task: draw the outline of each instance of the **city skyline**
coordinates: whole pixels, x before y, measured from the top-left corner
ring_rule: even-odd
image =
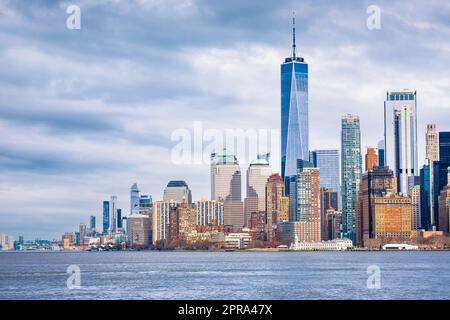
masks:
[[[340,149],[340,117],[347,112],[359,114],[361,122],[362,150],[383,138],[383,105],[385,92],[405,87],[418,91],[418,137],[419,169],[423,163],[425,148],[424,138],[427,123],[436,123],[440,131],[449,131],[450,125],[447,115],[450,104],[450,97],[444,86],[450,81],[446,75],[436,80],[433,75],[449,64],[448,48],[432,47],[432,40],[449,35],[449,29],[442,20],[428,18],[449,7],[442,8],[435,3],[423,10],[407,11],[402,18],[397,7],[381,1],[383,19],[381,30],[371,31],[365,27],[367,4],[349,6],[348,2],[321,12],[309,4],[266,5],[249,8],[223,4],[206,5],[194,1],[190,9],[168,12],[164,3],[157,3],[155,8],[142,8],[146,14],[156,15],[157,24],[172,16],[171,24],[178,30],[193,18],[203,17],[200,23],[185,31],[204,36],[201,26],[209,27],[217,37],[187,44],[180,36],[162,40],[157,34],[140,33],[125,43],[130,47],[137,46],[142,50],[133,57],[124,47],[112,54],[110,50],[119,41],[114,38],[105,41],[103,49],[94,48],[89,39],[99,39],[106,29],[100,25],[111,14],[123,18],[114,34],[119,39],[125,39],[127,30],[118,30],[132,15],[129,8],[140,4],[109,4],[109,14],[104,7],[86,4],[81,7],[86,17],[78,34],[71,33],[64,27],[65,13],[60,4],[25,5],[9,3],[0,7],[2,13],[0,38],[7,44],[1,50],[4,65],[0,72],[0,79],[5,85],[0,90],[6,99],[1,101],[0,130],[5,138],[1,140],[1,191],[0,232],[17,236],[57,238],[94,214],[100,226],[103,200],[117,194],[117,208],[129,208],[129,187],[136,181],[143,193],[161,201],[164,187],[169,180],[186,180],[193,192],[193,201],[208,197],[210,187],[208,165],[177,165],[169,162],[171,146],[170,134],[174,128],[191,128],[194,120],[202,120],[211,128],[248,127],[279,128],[279,63],[289,54],[291,41],[290,8],[296,7],[297,49],[310,65],[310,149]],[[185,58],[189,66],[179,72],[182,80],[193,80],[192,84],[179,87],[174,91],[170,79],[165,79],[159,68],[145,59],[161,61],[168,50],[175,54],[173,64],[167,66],[172,73]],[[226,22],[233,22],[228,10],[244,10],[250,18],[248,23],[235,26],[236,36],[224,35],[217,23],[210,18],[202,6],[208,7]],[[388,35],[403,44],[403,50],[422,49],[402,61],[395,56],[399,52],[383,45]],[[46,19],[47,25],[40,25],[41,36],[30,40],[23,32],[41,21],[40,11],[61,19]],[[18,81],[24,73],[41,70],[38,64],[55,64],[35,80],[43,87],[34,87],[30,80]],[[313,36],[321,22],[325,31],[334,30],[333,53],[326,45],[329,36],[319,32],[317,41]],[[406,63],[433,52],[434,62],[426,61],[426,69]],[[397,81],[388,76],[372,77],[386,72],[390,74],[398,72],[408,76]],[[161,86],[146,93],[155,80],[149,74],[162,76]],[[164,108],[169,108],[173,121],[171,129],[166,127]],[[95,55],[107,56],[106,63],[96,59],[86,66],[87,60]],[[57,35],[54,40],[43,40],[51,31]],[[445,25],[437,31],[431,22]],[[417,30],[416,34],[406,37],[406,31]],[[217,108],[215,114],[209,115],[211,105]],[[20,96],[19,89],[33,89]],[[136,28],[145,22],[138,16]],[[211,77],[216,80],[215,86],[208,85]],[[197,67],[203,70],[187,77]],[[107,80],[116,78],[118,72],[122,81]],[[326,100],[319,92],[327,90]],[[246,173],[247,163],[240,169]],[[29,45],[19,49],[29,39]],[[419,19],[407,19],[418,15]]]

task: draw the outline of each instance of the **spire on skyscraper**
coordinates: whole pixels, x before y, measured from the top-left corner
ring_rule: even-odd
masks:
[[[293,19],[292,17],[293,25],[293,42],[292,46],[293,52],[293,57],[295,60],[296,56],[296,51],[295,34],[295,11],[293,11]]]

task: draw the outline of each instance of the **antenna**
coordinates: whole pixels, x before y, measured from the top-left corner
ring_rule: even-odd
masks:
[[[293,24],[293,42],[292,46],[293,52],[293,57],[295,60],[296,56],[296,51],[295,34],[295,11],[293,11],[293,16],[292,20]]]

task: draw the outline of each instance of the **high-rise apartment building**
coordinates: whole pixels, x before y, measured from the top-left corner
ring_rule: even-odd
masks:
[[[183,202],[183,200],[187,201],[188,204],[192,204],[192,198],[191,191],[188,186],[186,182],[181,180],[175,180],[173,181],[169,181],[169,182],[164,190],[163,199],[163,201],[168,202],[172,202],[179,203]]]
[[[384,116],[385,164],[391,168],[396,173],[398,191],[405,194],[409,193],[408,177],[415,177],[418,173],[418,160],[417,137],[417,107],[416,92],[408,91],[399,91],[397,92],[387,92],[386,99],[384,106]]]
[[[204,226],[212,224],[213,225],[224,225],[223,219],[224,211],[224,207],[223,202],[212,200],[201,200],[195,202],[195,224],[198,225],[204,225]]]
[[[326,222],[325,233],[325,237],[321,236],[323,240],[332,240],[336,239],[341,238],[342,228],[342,213],[341,211],[337,211],[331,208],[326,210],[326,216],[325,220]]]
[[[169,222],[169,213],[171,208],[177,204],[163,201],[153,201],[152,216],[152,240],[153,244],[160,240],[164,240],[168,239],[168,235],[169,231],[168,232]]]
[[[373,169],[373,167],[378,166],[378,157],[374,147],[368,147],[367,150],[365,157],[365,171],[367,171]]]
[[[309,222],[312,227],[308,231],[312,233],[309,235],[303,236],[303,238],[311,239],[311,241],[321,241],[321,222],[320,199],[320,172],[318,168],[304,168],[303,171],[298,174],[297,191],[297,210],[299,217],[298,221]]]
[[[311,151],[310,156],[310,161],[313,165],[315,167],[320,169],[320,179],[321,187],[329,189],[339,193],[340,187],[340,167],[339,150],[317,150]]]
[[[283,178],[296,175],[296,165],[297,159],[309,160],[309,116],[308,93],[308,65],[302,57],[297,56],[295,40],[295,21],[294,19],[293,32],[292,57],[286,58],[281,67],[281,173]]]
[[[342,213],[343,237],[351,239],[355,244],[355,206],[362,170],[361,144],[360,121],[359,117],[355,115],[347,114],[342,117],[341,140],[341,153],[342,195]]]
[[[412,217],[411,226],[412,230],[419,230],[421,227],[421,216],[420,195],[420,185],[416,185],[412,188],[411,193]]]

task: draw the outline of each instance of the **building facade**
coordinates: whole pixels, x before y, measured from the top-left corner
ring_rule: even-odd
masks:
[[[296,159],[309,160],[309,114],[308,91],[308,65],[302,57],[297,56],[296,52],[295,35],[295,21],[294,19],[293,32],[292,56],[287,58],[281,66],[281,172],[283,179],[289,176],[296,175]]]
[[[183,202],[183,200],[188,202],[188,204],[192,204],[192,195],[187,183],[185,181],[179,180],[172,180],[174,181],[169,181],[169,182],[164,190],[163,199],[163,201],[168,202],[172,202],[179,203]]]
[[[202,200],[195,202],[195,224],[204,226],[209,225],[224,225],[223,219],[224,211],[224,207],[223,202],[212,200]]]
[[[320,169],[320,179],[321,187],[329,189],[339,193],[340,189],[340,169],[339,150],[333,150],[317,150],[311,151],[310,156],[310,161],[313,165],[315,167]]]
[[[385,142],[385,164],[391,168],[396,173],[398,191],[407,195],[409,191],[408,184],[408,177],[418,175],[418,160],[417,137],[417,103],[416,92],[408,91],[398,91],[396,92],[387,92],[386,99],[384,106],[384,130],[385,134],[384,138]]]
[[[368,147],[367,150],[365,157],[365,171],[367,171],[373,169],[373,167],[378,166],[378,157],[375,148],[371,147]]]
[[[361,145],[360,122],[359,116],[347,114],[342,117],[341,140],[341,150],[342,196],[342,212],[343,236],[350,239],[355,242],[355,206],[362,170]]]

